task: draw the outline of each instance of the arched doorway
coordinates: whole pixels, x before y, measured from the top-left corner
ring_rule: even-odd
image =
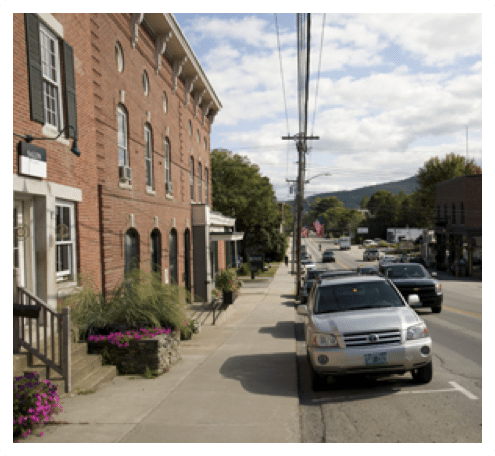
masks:
[[[174,228],[170,231],[169,240],[169,255],[170,283],[178,283],[178,273],[177,254],[178,250],[177,245],[177,232]]]
[[[124,258],[125,256],[124,272],[125,274],[129,273],[132,269],[139,268],[139,234],[134,228],[130,228],[125,234],[124,239]]]
[[[184,235],[184,247],[185,251],[184,260],[185,282],[185,286],[188,291],[191,291],[191,270],[190,263],[191,259],[190,248],[191,250],[190,241],[190,230],[186,228]]]
[[[161,276],[161,232],[156,228],[151,232],[150,239],[150,261],[151,263],[150,268],[152,272],[156,272]]]

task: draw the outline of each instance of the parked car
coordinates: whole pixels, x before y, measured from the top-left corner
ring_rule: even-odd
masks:
[[[309,269],[304,277],[300,292],[301,298],[301,303],[306,303],[312,286],[318,280],[319,276],[327,271],[327,269]]]
[[[335,262],[335,253],[331,250],[325,250],[322,255],[322,261],[323,263],[328,262]]]
[[[307,271],[311,269],[315,269],[316,267],[314,263],[309,259],[304,259],[306,260],[302,260],[301,263],[303,274],[306,274]]]
[[[387,278],[372,276],[355,276],[338,278],[330,280],[323,279],[312,288],[307,305],[298,305],[297,310],[298,314],[304,316],[305,338],[313,390],[319,390],[325,386],[328,376],[341,376],[351,374],[365,374],[378,377],[393,374],[402,374],[410,370],[415,383],[429,383],[433,377],[432,360],[432,343],[426,324],[409,306],[419,301],[418,295],[410,295],[408,304]]]
[[[378,275],[380,274],[378,265],[364,266],[360,265],[362,266],[357,267],[357,273],[363,275]]]
[[[376,247],[377,245],[377,244],[374,240],[366,239],[368,240],[364,240],[362,245],[366,248],[367,247]]]
[[[301,259],[304,260],[311,259],[311,255],[305,252],[302,252],[301,255]]]
[[[421,265],[416,263],[399,263],[397,264],[389,264],[385,266],[384,274],[398,289],[406,300],[410,294],[418,295],[420,301],[419,305],[423,307],[430,307],[433,313],[440,313],[442,308],[443,296],[440,282],[434,276],[436,273],[429,274],[427,270]]]
[[[379,265],[381,269],[385,264],[395,263],[397,261],[395,255],[389,255],[385,254],[380,258]]]
[[[366,249],[363,253],[363,261],[369,261],[378,260],[379,258],[379,251],[376,249]]]
[[[339,270],[334,270],[328,271],[324,273],[319,276],[321,280],[326,279],[327,279],[344,276],[353,276],[357,275],[357,272],[353,270],[343,269]]]

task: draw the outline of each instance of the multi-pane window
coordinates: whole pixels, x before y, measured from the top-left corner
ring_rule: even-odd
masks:
[[[56,272],[58,281],[71,280],[75,279],[75,270],[76,266],[75,255],[75,237],[74,214],[74,205],[69,203],[56,203]]]
[[[40,38],[41,60],[43,80],[43,90],[45,117],[45,122],[59,129],[62,127],[61,114],[61,85],[60,66],[59,45],[58,40],[47,28],[40,24]]]
[[[165,165],[165,182],[170,184],[171,180],[170,159],[170,143],[168,138],[165,138],[165,143],[164,141],[165,149],[165,157],[164,161]]]
[[[208,205],[208,168],[205,167],[205,186],[204,184],[205,190],[204,188],[205,194],[205,204]]]
[[[151,128],[147,125],[145,125],[144,134],[145,132],[145,158],[146,180],[146,185],[149,189],[153,189],[154,184],[153,181],[153,158],[152,137]]]
[[[178,283],[177,253],[178,252],[177,239],[177,232],[175,229],[171,229],[169,236],[169,259],[170,279],[170,283]]]
[[[190,185],[191,197],[191,201],[194,201],[194,160],[191,156],[190,165]]]
[[[118,133],[118,157],[119,167],[124,166],[129,166],[128,140],[127,129],[127,115],[125,110],[119,105],[117,109]]]
[[[199,163],[198,168],[198,202],[201,203],[202,203],[202,168],[201,163]]]

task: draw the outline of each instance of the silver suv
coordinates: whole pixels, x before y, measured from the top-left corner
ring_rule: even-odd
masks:
[[[378,260],[379,258],[379,251],[376,249],[368,249],[363,252],[363,261],[369,261]]]
[[[307,305],[298,305],[297,312],[305,317],[305,337],[313,390],[319,390],[327,383],[327,376],[338,376],[350,374],[366,374],[374,376],[381,376],[411,372],[414,381],[418,383],[429,383],[432,378],[432,342],[425,323],[409,306],[419,303],[418,295],[410,295],[407,303],[392,283],[386,278],[374,276],[356,276],[323,280],[312,288]]]

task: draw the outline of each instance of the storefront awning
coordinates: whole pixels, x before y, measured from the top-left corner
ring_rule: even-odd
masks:
[[[238,241],[242,240],[244,236],[244,232],[210,232],[210,241],[214,242],[217,241]]]

